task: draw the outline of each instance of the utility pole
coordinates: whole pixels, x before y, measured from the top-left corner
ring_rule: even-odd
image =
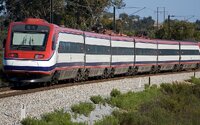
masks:
[[[53,23],[53,0],[50,0],[50,23]]]
[[[171,36],[170,25],[170,15],[168,15],[168,36],[171,40]]]
[[[163,7],[164,11],[164,15],[163,19],[164,17],[163,22],[165,21],[165,16],[166,10],[165,12],[165,7]]]
[[[157,16],[157,29],[159,29],[159,13],[163,13],[163,23],[165,21],[165,17],[166,11],[165,7],[158,7],[157,8],[156,12]],[[159,8],[162,8],[164,10],[160,11],[159,11]]]
[[[156,10],[157,16],[157,30],[158,28],[158,24],[159,18],[158,20],[159,16],[159,7],[157,7],[157,12]]]
[[[115,15],[116,11],[115,13],[116,9],[115,5],[113,5],[113,32],[117,31],[116,30],[116,24]]]
[[[78,24],[82,23],[80,21],[80,13],[78,9],[79,5],[78,7],[79,4],[79,0],[78,0],[76,4],[77,8],[76,13],[76,28],[79,29],[80,28]]]

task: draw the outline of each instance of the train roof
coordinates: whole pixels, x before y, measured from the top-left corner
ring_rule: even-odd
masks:
[[[68,33],[72,34],[81,35],[83,34],[83,31],[75,29],[68,28],[60,27],[59,28],[59,32]]]
[[[10,23],[14,25],[19,24],[30,24],[35,25],[33,24],[38,25],[53,25],[49,23],[45,20],[36,18],[27,18],[22,21],[16,22],[14,22]]]
[[[152,39],[142,38],[138,37],[134,37],[135,41],[138,42],[151,43],[157,44],[156,43],[158,42],[156,40]]]
[[[86,36],[90,37],[101,38],[106,39],[110,39],[110,36],[108,35],[96,33],[90,32],[84,32]]]
[[[103,34],[91,32],[88,32],[80,30],[70,28],[62,27],[56,25],[51,23],[49,23],[45,20],[37,18],[26,18],[25,20],[18,22],[12,22],[11,25],[22,24],[44,25],[49,26],[54,26],[57,30],[58,28],[59,32],[64,32],[73,34],[82,35],[84,34],[89,37],[92,37],[104,39],[110,39],[118,41],[130,41],[130,42],[135,40],[137,42],[153,43],[166,44],[179,44],[179,41],[181,45],[199,45],[199,43],[197,42],[191,41],[187,41],[171,40],[166,40],[156,39],[152,39],[137,37],[120,36],[114,36]]]
[[[126,41],[133,42],[134,40],[134,38],[126,36],[111,36],[112,41],[113,40],[120,41]]]

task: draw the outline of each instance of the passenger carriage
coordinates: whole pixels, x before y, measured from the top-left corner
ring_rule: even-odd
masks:
[[[157,42],[156,40],[146,39],[136,38],[135,41],[135,67],[137,72],[151,72],[153,73],[157,71]]]
[[[111,61],[112,71],[115,75],[120,74],[126,74],[126,73],[131,75],[132,74],[135,72],[134,65],[134,46],[135,46],[134,42],[134,38],[124,37],[113,37],[115,36],[111,37]]]
[[[51,24],[41,19],[34,19],[30,18],[20,22],[14,22],[10,24],[6,41],[4,45],[5,49],[3,60],[3,70],[8,76],[10,81],[29,82],[53,82],[55,83],[60,80],[70,79],[74,79],[75,81],[86,80],[90,77],[94,77],[99,76],[103,78],[113,77],[114,75],[123,74],[132,75],[141,72],[155,73],[160,71],[173,70],[177,71],[179,70],[194,69],[199,67],[200,60],[198,43],[177,41],[162,40],[126,37],[112,36],[83,31],[67,28],[63,28],[53,24]]]
[[[179,60],[180,62],[180,54],[179,50],[180,44],[178,41],[160,40],[157,40],[158,44],[158,68],[160,71],[164,71],[171,70],[178,71],[180,67]]]
[[[180,68],[183,69],[194,69],[199,67],[199,62],[200,58],[199,51],[199,47],[197,42],[189,42],[181,41],[180,44]]]

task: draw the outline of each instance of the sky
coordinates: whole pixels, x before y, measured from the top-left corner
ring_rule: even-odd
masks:
[[[155,20],[157,19],[157,15],[156,13],[157,7],[159,7],[159,11],[164,11],[164,6],[166,11],[165,16],[166,14],[165,19],[167,19],[167,16],[170,15],[174,15],[174,17],[171,17],[172,19],[187,20],[191,22],[193,22],[197,20],[198,18],[200,21],[200,0],[124,0],[124,1],[126,5],[124,9],[118,9],[116,10],[116,14],[119,15],[119,13],[123,13],[124,12],[130,14],[137,12],[136,14],[134,15],[140,15],[138,16],[143,17],[152,16]],[[162,22],[164,18],[164,12],[160,12],[159,15],[159,22]],[[128,8],[130,7],[139,7],[137,8]],[[138,12],[136,11],[140,10],[141,8],[142,10]],[[143,7],[145,9],[142,9]]]

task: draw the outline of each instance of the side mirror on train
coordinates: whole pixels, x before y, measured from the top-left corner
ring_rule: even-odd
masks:
[[[5,48],[6,43],[6,39],[4,39],[3,42],[3,48]]]

